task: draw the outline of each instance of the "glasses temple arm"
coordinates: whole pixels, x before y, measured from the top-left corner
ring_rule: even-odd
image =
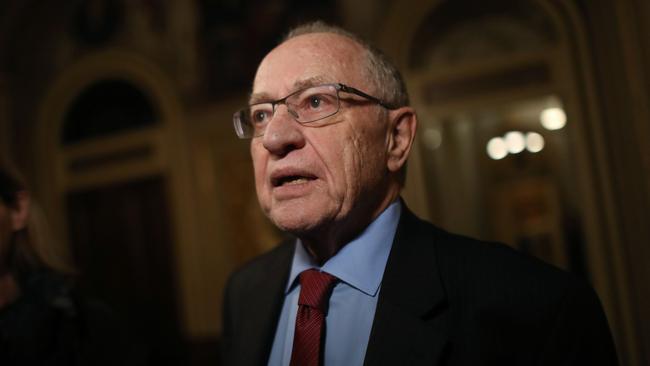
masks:
[[[393,109],[397,109],[398,108],[382,101],[381,99],[377,98],[365,93],[362,91],[344,84],[338,84],[340,88],[340,90],[345,92],[348,93],[355,94],[361,96],[378,104],[381,106],[391,110]]]

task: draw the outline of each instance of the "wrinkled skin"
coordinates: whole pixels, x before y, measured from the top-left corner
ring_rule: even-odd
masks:
[[[319,122],[303,125],[292,119],[283,104],[279,106],[264,135],[253,139],[250,148],[253,161],[258,199],[265,214],[280,228],[300,237],[316,260],[322,263],[356,235],[384,210],[399,194],[400,186],[396,179],[396,172],[405,162],[415,131],[415,116],[410,108],[390,111],[357,96],[341,93],[341,107],[338,113]],[[344,83],[376,96],[377,92],[364,73],[363,49],[350,39],[335,34],[317,33],[298,36],[285,42],[269,53],[259,66],[254,83],[251,102],[266,101],[279,99],[304,86],[326,83]],[[291,184],[278,185],[274,178],[288,175],[302,177]],[[409,130],[399,135],[397,127],[402,120],[407,120]]]

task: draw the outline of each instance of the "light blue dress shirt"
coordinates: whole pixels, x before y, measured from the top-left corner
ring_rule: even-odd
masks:
[[[330,299],[328,313],[326,319],[326,332],[324,356],[324,366],[362,366],[364,360],[374,317],[381,283],[401,212],[401,203],[397,199],[355,239],[341,248],[339,252],[320,267],[313,261],[299,239],[297,241],[283,305],[268,364],[270,366],[289,366],[291,357],[300,286],[298,276],[304,270],[315,268],[337,277],[339,281],[334,288]]]

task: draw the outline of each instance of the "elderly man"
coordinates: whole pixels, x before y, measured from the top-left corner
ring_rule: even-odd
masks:
[[[589,287],[561,271],[524,256],[503,245],[486,243],[450,234],[415,217],[399,198],[405,175],[406,164],[418,122],[399,72],[382,54],[347,31],[317,22],[298,28],[264,58],[257,70],[249,105],[233,116],[238,137],[249,138],[258,198],[264,213],[280,228],[298,237],[247,264],[230,278],[226,291],[224,307],[224,356],[227,365],[546,365],[567,364],[614,365],[617,360],[609,329],[597,297]]]

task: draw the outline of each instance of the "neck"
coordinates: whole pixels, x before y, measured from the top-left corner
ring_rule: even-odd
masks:
[[[327,227],[308,233],[299,236],[305,248],[315,262],[320,266],[336,254],[342,248],[365,230],[390,204],[396,200],[399,195],[399,189],[386,195],[384,199],[376,204],[372,207],[366,207],[349,213],[343,221],[330,223]],[[369,211],[371,215],[363,214]],[[359,205],[360,208],[365,205]]]

